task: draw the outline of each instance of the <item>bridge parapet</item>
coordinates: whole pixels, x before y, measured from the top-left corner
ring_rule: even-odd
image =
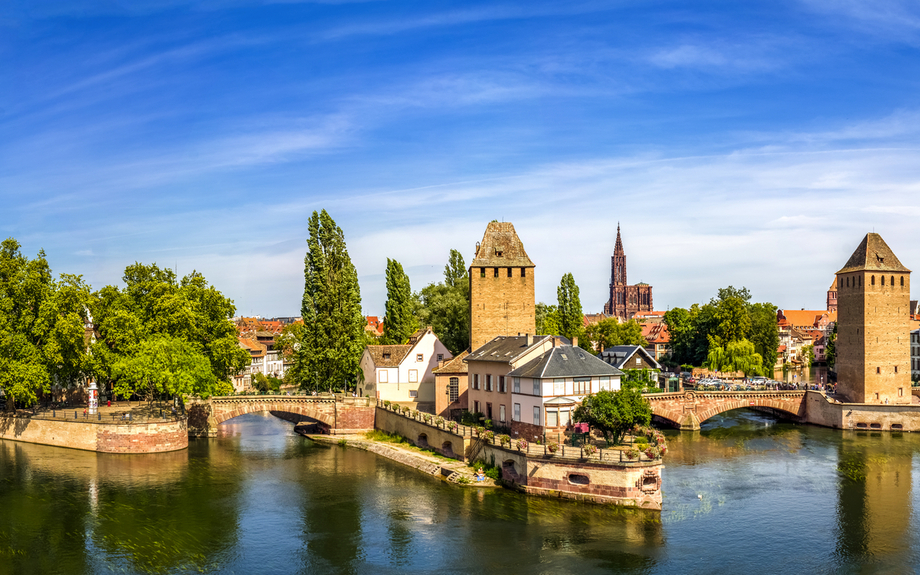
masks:
[[[370,398],[360,397],[344,397],[327,394],[313,396],[265,395],[216,396],[193,404],[189,410],[189,424],[190,436],[215,436],[218,424],[243,414],[258,412],[276,412],[296,415],[295,420],[313,420],[318,422],[331,434],[351,433],[373,429],[375,403]]]

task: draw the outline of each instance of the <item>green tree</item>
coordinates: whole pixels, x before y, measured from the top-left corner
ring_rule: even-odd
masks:
[[[665,313],[663,320],[668,327],[670,338],[671,358],[678,363],[692,363],[693,359],[692,347],[693,335],[695,328],[693,320],[689,311],[683,308],[673,308]]]
[[[540,302],[535,305],[535,331],[536,335],[558,335],[562,333],[561,322],[557,306]]]
[[[261,394],[276,393],[280,392],[280,387],[283,382],[279,379],[272,376],[266,376],[261,373],[257,373],[252,376],[252,387],[259,391]]]
[[[179,281],[172,270],[159,268],[156,264],[135,263],[127,267],[123,279],[126,287],[106,286],[93,294],[91,308],[99,338],[92,348],[93,368],[100,382],[119,393],[135,392],[150,399],[159,394],[199,394],[205,396],[233,391],[228,379],[250,363],[249,353],[239,347],[236,329],[231,320],[236,307],[214,287],[209,285],[201,274],[194,271]],[[164,365],[166,355],[179,347],[183,348],[181,361],[168,365],[170,370],[190,370],[184,374],[172,374],[173,380],[166,382],[144,371]],[[208,376],[199,370],[198,356],[204,359],[210,372]],[[194,384],[187,381],[190,376],[200,379]],[[131,382],[125,378],[140,378]]]
[[[409,279],[400,263],[387,258],[386,281],[388,298],[385,305],[384,332],[382,339],[382,344],[404,344],[418,328],[415,310],[415,305]]]
[[[586,397],[576,409],[573,415],[574,421],[588,423],[590,427],[600,430],[608,444],[619,444],[627,431],[636,426],[646,426],[650,424],[652,412],[649,402],[635,389],[622,389],[617,391],[609,391],[603,390]]]
[[[356,385],[360,359],[363,349],[365,318],[362,313],[360,291],[356,271],[348,254],[343,233],[326,211],[314,212],[309,221],[308,251],[305,257],[305,287],[302,305],[302,314],[304,322],[303,336],[295,355],[294,370],[299,385],[306,390],[331,390],[335,387],[349,388]]]
[[[561,331],[560,335],[570,339],[579,338],[583,345],[588,344],[584,335],[584,316],[580,300],[578,288],[571,273],[567,273],[563,276],[557,289],[558,313]]]
[[[827,346],[826,344],[825,354],[828,367],[832,370],[835,368],[836,356],[837,325],[837,324],[835,323],[832,332],[828,337]]]
[[[746,376],[763,374],[763,364],[762,357],[755,351],[753,343],[745,339],[733,341],[723,345],[719,345],[714,342],[710,345],[709,353],[704,366],[713,371],[734,372],[738,371],[743,372]]]
[[[765,372],[771,370],[776,363],[779,340],[779,334],[777,320],[777,307],[770,303],[755,303],[750,305],[751,329],[749,338],[755,347],[755,351],[761,355]]]
[[[13,409],[16,401],[27,404],[35,403],[40,392],[49,392],[54,382],[67,386],[82,380],[91,370],[91,364],[87,355],[84,335],[89,289],[79,276],[63,274],[55,281],[44,253],[40,251],[34,260],[21,254],[19,242],[11,238],[0,243],[0,387],[5,393],[8,409]]]
[[[610,347],[620,345],[638,345],[644,347],[648,345],[648,341],[642,336],[642,326],[638,321],[632,320],[621,323],[615,318],[608,318],[588,326],[585,330],[587,340],[595,345],[598,352]]]
[[[462,255],[456,250],[450,249],[449,263],[445,265],[443,283],[431,283],[420,291],[417,295],[419,306],[416,314],[420,325],[431,325],[434,332],[445,346],[455,355],[470,346],[469,283],[469,277]]]
[[[656,371],[645,368],[641,369],[624,369],[620,384],[622,389],[631,389],[642,392],[648,392],[650,388],[657,388]]]

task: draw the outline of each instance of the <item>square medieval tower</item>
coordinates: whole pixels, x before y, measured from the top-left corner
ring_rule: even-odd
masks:
[[[866,236],[841,270],[837,272],[838,331],[836,344],[838,391],[852,403],[911,403],[909,324],[910,270],[903,266],[879,234],[871,233]]]
[[[487,227],[481,243],[477,244],[475,257],[470,265],[469,274],[470,287],[471,351],[500,335],[534,334],[535,329],[535,309],[534,264],[526,254],[523,245],[511,223],[501,223],[493,221]]]

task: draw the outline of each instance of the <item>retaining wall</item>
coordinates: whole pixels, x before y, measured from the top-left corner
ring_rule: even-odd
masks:
[[[108,453],[153,453],[180,450],[188,447],[188,435],[187,422],[183,420],[145,423],[113,423],[39,419],[5,416],[0,419],[0,439],[5,439],[30,443]]]
[[[909,405],[850,403],[834,403],[819,392],[809,391],[806,395],[806,421],[813,424],[840,429],[898,431],[906,431],[915,432],[920,431],[920,404]]]
[[[419,447],[430,448],[448,457],[464,461],[468,445],[473,438],[456,434],[442,428],[406,417],[386,408],[377,406],[374,425],[376,429],[392,434],[398,434],[406,438]],[[444,447],[446,443],[450,444],[449,448]],[[424,435],[424,441],[420,440]]]

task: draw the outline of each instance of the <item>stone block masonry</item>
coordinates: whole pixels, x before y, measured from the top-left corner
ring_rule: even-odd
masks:
[[[57,420],[6,416],[0,419],[0,439],[5,439],[30,443],[108,453],[155,453],[173,451],[188,448],[188,433],[187,422],[183,419],[171,421],[150,423],[115,423]]]

